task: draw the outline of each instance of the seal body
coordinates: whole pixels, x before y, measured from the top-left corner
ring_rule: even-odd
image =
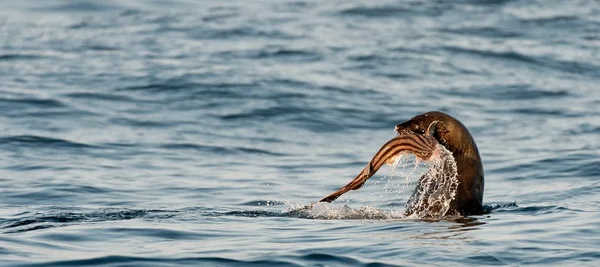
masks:
[[[455,197],[450,203],[450,208],[446,214],[459,214],[464,216],[471,215],[483,214],[484,173],[482,163],[477,146],[472,136],[466,127],[459,121],[453,117],[442,112],[432,111],[416,116],[405,122],[396,125],[396,131],[399,135],[412,134],[428,134],[429,125],[433,122],[437,121],[437,125],[431,134],[437,141],[452,153],[456,162],[458,185]],[[410,199],[417,198],[422,191],[423,185],[420,180]],[[407,207],[407,215],[410,215],[412,209],[409,202],[409,207]]]

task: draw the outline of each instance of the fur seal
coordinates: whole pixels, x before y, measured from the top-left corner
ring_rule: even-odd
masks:
[[[395,130],[399,135],[410,134],[425,134],[431,123],[436,120],[437,124],[431,135],[442,145],[452,153],[456,162],[458,183],[455,199],[450,202],[450,207],[446,214],[459,214],[465,216],[483,214],[484,173],[481,158],[475,142],[472,136],[468,130],[460,121],[445,113],[437,111],[422,113],[404,122],[396,125]],[[418,198],[422,188],[422,176],[411,198]],[[410,215],[412,210],[409,202],[406,213]]]

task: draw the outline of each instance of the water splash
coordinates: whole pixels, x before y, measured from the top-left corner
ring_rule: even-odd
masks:
[[[432,219],[439,219],[447,215],[450,206],[450,202],[455,199],[458,183],[457,165],[451,152],[442,146],[438,144],[437,149],[440,155],[433,159],[427,172],[421,177],[415,190],[411,196],[407,204],[406,214],[410,218],[416,218],[421,219],[425,218]]]
[[[302,206],[294,206],[284,213],[289,216],[302,218],[331,220],[334,219],[359,220],[359,219],[376,220],[401,219],[405,217],[401,211],[391,211],[381,210],[372,206],[364,206],[358,209],[354,209],[346,205],[341,206],[339,205],[334,205],[323,202],[317,202]]]
[[[389,193],[396,193],[396,197],[400,196],[409,186],[414,184],[412,178],[420,176],[416,189],[412,194],[408,202],[406,211],[388,210],[382,210],[370,205],[354,209],[346,205],[341,206],[322,202],[312,203],[308,205],[294,204],[289,204],[290,208],[285,211],[288,215],[304,218],[319,219],[377,219],[381,220],[394,219],[440,219],[445,217],[450,207],[450,202],[455,199],[458,182],[457,167],[452,153],[439,144],[436,148],[436,155],[428,162],[423,162],[414,157],[403,155],[397,157],[391,165],[390,173],[381,179],[387,181],[383,188],[380,198]],[[392,182],[398,178],[404,181],[399,185]]]
[[[411,154],[401,154],[394,159],[392,164],[387,165],[391,168],[389,174],[381,178],[381,181],[385,181],[385,184],[381,191],[380,198],[381,198],[390,193],[395,193],[396,197],[400,196],[409,186],[417,184],[411,180],[415,177],[419,177],[423,175],[429,166],[426,162],[420,160]],[[394,183],[398,180],[403,181],[400,183]],[[380,182],[376,182],[377,185]]]

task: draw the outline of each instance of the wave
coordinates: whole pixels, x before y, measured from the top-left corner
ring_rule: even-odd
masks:
[[[376,19],[381,18],[415,16],[437,16],[441,15],[444,9],[449,9],[451,5],[445,5],[446,8],[443,8],[437,5],[430,5],[423,4],[419,5],[408,5],[404,6],[394,5],[370,6],[358,6],[346,8],[338,12],[339,15],[346,16],[358,16]]]
[[[115,2],[104,3],[100,3],[96,1],[91,1],[87,1],[65,2],[59,2],[62,4],[53,4],[55,5],[44,3],[47,5],[37,6],[30,9],[40,11],[61,12],[90,12],[113,11],[118,10],[124,8],[113,3]]]
[[[0,98],[0,104],[5,108],[9,107],[13,109],[16,108],[34,107],[45,108],[63,108],[68,107],[60,101],[52,99],[44,99],[30,98],[22,97],[20,98]]]
[[[280,48],[265,48],[252,50],[219,52],[218,55],[220,56],[239,59],[239,58],[258,59],[270,59],[289,60],[297,62],[309,62],[318,61],[323,59],[323,55],[317,52],[309,50],[286,48],[282,47]]]
[[[98,146],[82,143],[71,141],[64,139],[47,137],[35,135],[17,135],[15,136],[0,137],[0,146],[14,146],[23,147],[46,148],[76,149],[87,148],[99,148]]]
[[[503,51],[484,50],[452,46],[441,46],[440,48],[451,53],[458,53],[471,55],[487,59],[487,60],[492,59],[511,61],[530,65],[537,68],[543,68],[555,70],[567,73],[578,74],[584,74],[597,77],[600,76],[600,68],[593,63],[588,63],[580,61],[576,61],[560,59],[550,55],[546,56],[540,56],[528,55],[521,52],[509,50]]]
[[[13,54],[10,53],[6,54],[0,54],[0,61],[22,60],[32,60],[42,58],[46,57],[45,56],[32,54],[12,53]]]
[[[166,218],[171,218],[182,211],[171,210],[119,209],[100,209],[95,211],[83,212],[60,212],[44,214],[37,214],[18,217],[20,218],[4,219],[0,220],[1,229],[6,233],[15,233],[32,231],[42,229],[65,226],[70,224],[96,222],[124,220],[129,220],[139,218],[147,218],[151,219]]]
[[[214,257],[210,256],[202,257],[139,257],[115,255],[84,259],[47,262],[11,265],[17,267],[24,267],[28,266],[33,267],[70,266],[179,266],[183,265],[206,266],[255,266],[259,267],[266,266],[282,266],[287,267],[306,266],[307,263],[320,265],[324,263],[334,266],[397,266],[392,264],[375,261],[365,261],[346,256],[324,253],[311,253],[309,252],[298,255],[285,255],[273,257],[253,259],[238,259],[231,257]],[[299,264],[301,262],[305,264]]]
[[[138,209],[106,208],[88,211],[75,211],[80,208],[61,208],[62,211],[32,214],[28,212],[18,214],[13,218],[0,218],[0,230],[6,234],[27,232],[51,228],[67,226],[77,224],[138,219],[151,220],[160,220],[177,218],[181,219],[187,216],[197,217],[245,217],[252,218],[269,217],[328,220],[405,220],[414,221],[415,218],[405,216],[402,210],[382,210],[372,206],[365,206],[355,209],[348,206],[325,203],[296,204],[282,201],[256,201],[243,203],[247,206],[260,206],[264,203],[270,209],[250,210],[218,211],[208,211],[204,208],[196,207],[176,210],[168,209]],[[563,210],[563,207],[529,207],[519,208],[515,202],[502,204],[491,204],[484,206],[485,210],[489,213],[495,210],[502,212],[514,211],[520,213],[534,213]],[[450,216],[444,219],[459,222],[466,221],[463,217]],[[285,210],[276,210],[271,207],[287,205]],[[70,209],[74,211],[64,211]]]
[[[95,100],[115,102],[120,102],[124,103],[137,102],[141,100],[137,99],[134,99],[130,97],[123,95],[119,95],[107,93],[89,92],[77,92],[73,93],[69,93],[64,95],[64,96],[74,99],[79,99],[88,101],[89,100]]]
[[[111,256],[104,256],[86,259],[70,260],[24,264],[11,265],[17,267],[24,267],[28,266],[33,267],[70,266],[179,266],[184,265],[207,266],[303,266],[290,261],[270,260],[240,260],[232,258],[216,257],[187,257],[181,258],[159,257],[138,257],[113,255]]]
[[[230,147],[218,146],[204,145],[188,143],[175,143],[171,144],[167,144],[161,145],[158,147],[170,150],[192,150],[200,152],[211,152],[221,154],[237,155],[250,154],[260,155],[277,156],[285,156],[290,154],[276,152],[263,149],[246,147]]]

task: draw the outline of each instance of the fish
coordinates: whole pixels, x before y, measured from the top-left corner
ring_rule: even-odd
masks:
[[[348,191],[360,189],[366,182],[370,178],[385,164],[392,164],[399,155],[407,153],[412,153],[419,159],[426,161],[430,160],[435,154],[440,154],[437,149],[438,141],[432,136],[438,121],[433,121],[424,134],[414,133],[399,134],[384,144],[359,174],[349,183],[335,192],[319,200],[319,202],[332,202]]]

